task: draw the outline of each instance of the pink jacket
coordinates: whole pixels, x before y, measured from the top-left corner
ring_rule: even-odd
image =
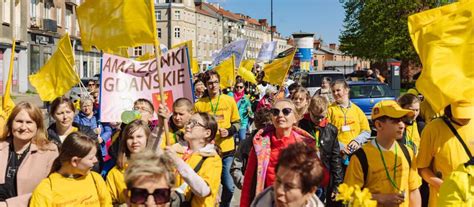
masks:
[[[8,206],[28,206],[29,200],[33,191],[40,182],[40,181],[48,176],[54,160],[59,155],[56,144],[51,143],[44,148],[46,149],[38,149],[38,146],[32,143],[28,153],[20,165],[17,174],[17,188],[18,196],[10,198],[6,200]],[[5,141],[0,141],[0,182],[1,184],[5,183],[5,175],[8,162],[9,143]]]

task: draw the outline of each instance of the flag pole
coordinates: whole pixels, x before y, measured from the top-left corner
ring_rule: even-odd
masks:
[[[12,111],[14,107],[14,102],[12,107],[11,103],[13,102],[11,98],[11,87],[13,76],[14,57],[15,53],[16,43],[16,39],[14,36],[12,39],[12,47],[11,51],[10,64],[7,82],[4,94],[2,101],[2,107],[3,111],[7,114],[7,118],[9,116]]]
[[[159,45],[157,31],[157,27],[155,17],[154,1],[153,0],[149,0],[151,11],[152,19],[151,17],[153,28],[154,40],[154,44],[156,64],[159,81],[160,99],[161,105],[166,106],[166,104],[164,98],[163,84],[163,79],[161,71],[160,60],[160,55],[161,51]],[[167,146],[171,145],[170,144],[170,138],[168,133],[169,129],[168,122],[168,118],[164,118],[164,124],[163,122],[166,145]],[[167,28],[170,29],[171,31],[171,28]]]

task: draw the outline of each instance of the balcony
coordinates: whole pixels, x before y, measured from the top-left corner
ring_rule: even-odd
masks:
[[[57,22],[56,20],[48,19],[43,19],[43,29],[46,31],[57,32]]]

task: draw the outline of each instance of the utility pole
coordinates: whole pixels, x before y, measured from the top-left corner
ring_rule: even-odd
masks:
[[[273,0],[269,0],[271,1],[271,28],[270,26],[271,32],[271,41],[273,41]]]

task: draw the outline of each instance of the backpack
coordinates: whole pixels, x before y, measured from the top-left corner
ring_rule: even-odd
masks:
[[[191,198],[188,200],[187,201],[184,194],[177,191],[173,190],[171,194],[171,199],[170,206],[173,207],[191,207],[191,202],[194,196],[194,195],[191,190]],[[202,158],[195,167],[194,170],[197,174],[198,173],[207,157],[202,157]]]
[[[366,154],[362,147],[361,147],[353,153],[358,159],[361,165],[362,170],[363,172],[364,182],[363,186],[360,187],[364,189],[365,183],[367,181],[368,167],[368,163]],[[406,146],[403,144],[399,144],[400,147],[405,157],[409,164],[410,169],[411,167],[411,157]]]

